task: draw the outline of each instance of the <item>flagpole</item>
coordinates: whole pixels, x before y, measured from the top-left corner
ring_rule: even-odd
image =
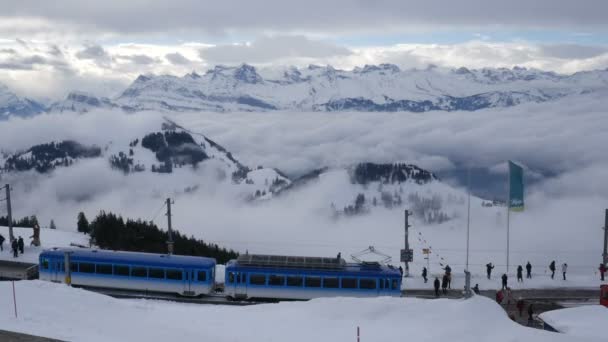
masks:
[[[507,192],[508,190],[507,211],[507,241],[506,262],[506,272],[508,275],[509,263],[509,253],[510,231],[510,218],[511,188],[511,168],[508,161],[508,165],[507,165],[509,170],[508,175],[508,185]]]

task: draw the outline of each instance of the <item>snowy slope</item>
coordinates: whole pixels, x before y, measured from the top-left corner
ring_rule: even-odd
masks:
[[[0,232],[5,238],[4,247],[4,251],[0,253],[0,260],[15,260],[21,262],[38,263],[38,256],[42,250],[55,247],[68,247],[72,244],[76,244],[85,246],[89,245],[88,236],[74,231],[68,231],[56,229],[41,228],[40,233],[41,247],[29,246],[30,239],[29,238],[33,233],[33,228],[14,227],[13,231],[16,238],[20,236],[24,239],[25,243],[24,254],[20,254],[17,260],[13,258],[8,245],[9,234],[8,227],[0,226]]]
[[[349,71],[335,69],[330,66],[311,66],[300,69],[293,67],[258,70],[252,66],[244,64],[238,67],[218,66],[201,75],[193,73],[181,77],[171,76],[139,76],[115,101],[122,106],[133,110],[202,111],[266,111],[270,110],[313,111],[403,111],[424,112],[432,110],[475,110],[490,107],[506,107],[528,102],[542,102],[576,94],[591,92],[608,87],[608,71],[604,70],[576,74],[568,76],[524,68],[471,70],[464,68],[453,70],[430,68],[423,70],[401,70],[392,64],[370,65]]]
[[[4,84],[0,83],[0,120],[6,120],[10,116],[29,117],[43,112],[45,109],[43,105],[31,99],[19,97],[8,88]]]
[[[47,110],[51,112],[61,112],[68,111],[80,113],[85,113],[97,109],[111,109],[119,107],[109,99],[105,97],[98,97],[93,94],[75,91],[69,94],[64,100],[51,104]],[[128,108],[123,108],[124,110],[128,110]]]
[[[430,300],[395,298],[372,298],[368,299],[342,298],[321,299],[304,302],[289,302],[241,307],[187,304],[145,300],[121,300],[59,284],[39,281],[23,281],[15,283],[19,318],[14,318],[12,310],[12,296],[0,296],[0,307],[6,308],[0,316],[0,329],[4,329],[72,341],[161,341],[174,340],[178,335],[180,341],[291,341],[356,341],[356,327],[360,327],[361,341],[398,341],[404,338],[419,341],[524,341],[547,342],[572,341],[572,337],[524,327],[511,321],[500,307],[487,298],[478,297],[468,300]],[[10,282],[0,283],[0,293],[11,293]],[[601,338],[578,338],[577,341],[601,341]]]

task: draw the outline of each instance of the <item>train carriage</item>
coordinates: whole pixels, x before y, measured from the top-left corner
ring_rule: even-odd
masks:
[[[119,289],[170,293],[174,293],[182,295],[195,296],[211,293],[215,286],[215,259],[202,257],[144,253],[86,249],[55,248],[51,250],[44,250],[39,257],[39,269],[40,279],[55,282],[65,282],[66,275],[65,268],[65,254],[69,252],[71,283],[75,285]]]
[[[235,260],[231,260],[226,266],[225,277],[225,295],[235,299],[254,298],[295,299],[303,300],[322,297],[334,297],[338,296],[355,297],[400,296],[401,292],[401,275],[398,269],[376,263],[347,264],[343,259],[335,258],[305,257],[265,255],[253,255],[245,254]]]

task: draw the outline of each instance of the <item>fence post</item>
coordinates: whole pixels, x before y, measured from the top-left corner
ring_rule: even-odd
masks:
[[[357,328],[357,342],[360,342],[360,329],[358,325]]]
[[[15,318],[18,318],[17,309],[16,300],[15,287],[15,283],[13,280],[12,283],[13,296],[14,302],[14,308]]]

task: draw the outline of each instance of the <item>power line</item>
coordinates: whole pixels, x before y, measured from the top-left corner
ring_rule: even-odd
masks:
[[[161,211],[164,207],[166,204],[166,202],[163,202],[161,206],[160,206],[156,212],[156,213],[150,221],[151,222],[152,222],[157,218]]]

